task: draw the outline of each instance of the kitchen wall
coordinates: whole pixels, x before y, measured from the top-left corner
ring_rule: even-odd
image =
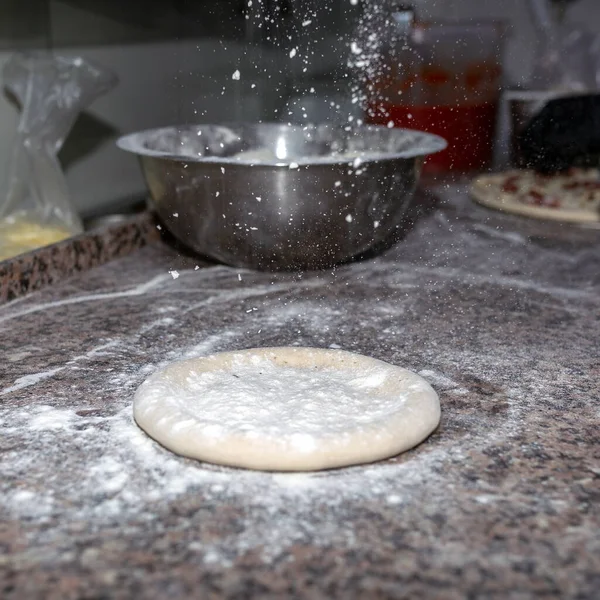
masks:
[[[118,135],[140,129],[182,122],[272,118],[281,112],[288,91],[286,82],[290,74],[297,78],[319,75],[333,69],[343,55],[346,42],[336,33],[351,30],[353,17],[345,16],[356,9],[349,0],[339,0],[331,12],[318,15],[326,25],[322,39],[314,41],[316,59],[313,66],[298,61],[291,70],[287,50],[245,43],[247,23],[242,12],[243,3],[236,0],[199,0],[195,2],[95,2],[91,0],[31,0],[27,3],[11,0],[4,0],[0,30],[0,68],[15,49],[50,47],[57,53],[87,57],[113,69],[120,81],[117,88],[97,101],[77,124],[62,154],[73,199],[82,212],[89,213],[107,205],[144,192],[144,185],[135,159],[117,150],[113,142]],[[508,74],[512,81],[523,81],[529,72],[534,37],[522,0],[414,0],[423,17],[508,17],[513,25],[506,52]],[[6,182],[5,173],[17,124],[18,111],[7,99],[0,96],[0,193],[4,193]],[[589,25],[595,23],[600,29],[600,1],[581,0],[572,10],[573,17]],[[302,0],[302,7],[318,10],[322,4],[314,0]],[[240,69],[241,80],[232,80],[232,73]]]

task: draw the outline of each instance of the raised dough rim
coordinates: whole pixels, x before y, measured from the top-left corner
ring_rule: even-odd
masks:
[[[525,205],[512,200],[509,194],[501,191],[497,193],[489,187],[500,179],[501,175],[481,175],[473,181],[470,190],[471,196],[479,203],[485,206],[503,211],[507,213],[547,220],[552,220],[573,223],[595,224],[600,222],[600,213],[583,210],[559,210],[550,208]]]
[[[220,353],[173,363],[151,375],[137,391],[134,398],[134,417],[138,425],[151,437],[175,453],[211,463],[255,469],[277,471],[297,471],[326,469],[372,462],[396,455],[417,445],[427,438],[438,427],[440,416],[440,406],[437,394],[423,378],[412,372],[383,361],[346,351],[303,347],[281,347],[277,348],[257,348]],[[385,431],[379,429],[378,423],[373,436],[365,435],[369,429],[348,434],[343,437],[321,438],[329,445],[325,451],[321,446],[318,451],[304,452],[271,439],[249,442],[241,436],[231,435],[216,445],[214,439],[206,440],[192,430],[180,431],[175,435],[168,429],[176,422],[180,422],[180,415],[163,406],[156,407],[148,414],[144,407],[143,390],[145,386],[183,368],[185,373],[193,363],[197,370],[199,363],[227,358],[244,353],[261,356],[276,354],[279,359],[292,356],[313,362],[315,354],[341,364],[344,360],[366,365],[383,367],[398,374],[402,379],[411,379],[420,383],[423,389],[410,394],[397,412],[386,422]],[[412,423],[406,421],[407,414],[417,419]],[[281,451],[285,449],[285,457],[282,461]]]

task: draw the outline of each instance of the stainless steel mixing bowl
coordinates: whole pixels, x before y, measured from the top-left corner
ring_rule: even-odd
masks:
[[[298,127],[275,124],[245,124],[228,126],[204,125],[166,128],[136,133],[120,138],[119,147],[139,155],[155,211],[178,240],[198,252],[230,265],[265,270],[322,268],[346,261],[388,240],[401,223],[416,186],[424,157],[446,147],[444,139],[420,132],[372,126],[356,128],[350,131],[325,125]]]

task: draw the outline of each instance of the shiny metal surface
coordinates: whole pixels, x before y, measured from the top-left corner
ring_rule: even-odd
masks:
[[[195,251],[231,265],[266,270],[322,268],[346,261],[388,240],[401,223],[416,186],[424,157],[443,149],[446,144],[441,138],[419,132],[381,127],[364,127],[348,132],[327,126],[296,127],[274,124],[223,126],[203,125],[145,131],[121,138],[118,146],[139,156],[155,210],[175,237]]]

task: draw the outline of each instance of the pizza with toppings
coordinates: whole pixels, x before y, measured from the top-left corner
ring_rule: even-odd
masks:
[[[502,173],[479,176],[472,184],[471,195],[479,203],[491,208],[526,216],[571,222],[586,223],[600,222],[600,169],[591,169],[573,168],[563,173],[551,175],[542,174],[529,170],[515,170]]]

